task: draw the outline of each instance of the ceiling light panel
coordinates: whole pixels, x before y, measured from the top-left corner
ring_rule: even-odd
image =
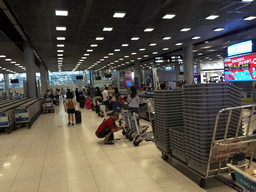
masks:
[[[117,52],[121,50],[120,49],[116,49],[113,51]]]
[[[141,48],[141,49],[138,50],[140,51],[145,51],[145,48]]]
[[[163,16],[163,19],[171,19],[175,17],[177,15],[173,14],[165,14],[167,15]]]
[[[179,46],[183,44],[184,43],[177,43],[174,45]]]
[[[55,30],[60,31],[66,31],[66,27],[59,27],[61,26],[55,28],[57,29]]]
[[[134,52],[132,53],[130,54],[132,55],[136,55],[138,53]]]
[[[107,55],[114,55],[114,53],[110,53]]]
[[[192,37],[193,40],[200,39],[202,37],[198,36],[196,36]]]
[[[64,10],[55,10],[55,15],[58,16],[68,16],[68,11]]]
[[[6,56],[4,55],[0,55],[0,58],[6,58]]]
[[[129,58],[129,56],[124,56],[124,58]]]
[[[151,32],[155,29],[153,28],[147,28],[143,31],[146,32]]]
[[[82,57],[82,59],[87,59],[87,57]]]
[[[5,59],[5,61],[11,61],[11,59]]]
[[[158,54],[158,52],[154,52],[151,54]]]
[[[115,18],[122,18],[127,14],[124,12],[115,12],[113,16]]]
[[[108,56],[104,56],[104,58],[107,58],[105,59],[110,58]]]
[[[63,56],[63,54],[57,54],[57,56]]]
[[[57,44],[57,47],[64,47],[64,44]]]
[[[10,63],[14,63],[13,64],[17,62],[13,61]]]
[[[132,40],[139,40],[139,37],[134,37],[132,38],[130,39]]]
[[[97,44],[92,44],[89,46],[93,47],[97,47],[99,45]]]
[[[91,54],[86,53],[88,54],[84,54],[84,56],[89,56]]]
[[[149,46],[156,46],[158,44],[154,43],[150,43],[152,44],[149,44]]]
[[[219,17],[219,15],[211,15],[205,18],[207,20],[213,20]]]
[[[170,37],[164,37],[163,40],[170,40],[172,38]]]
[[[122,44],[122,47],[126,47],[130,45],[128,44]]]
[[[215,28],[214,30],[215,32],[222,31],[225,29],[223,28]]]
[[[93,52],[93,50],[92,49],[88,49],[87,52]]]
[[[104,26],[103,31],[112,31],[114,29],[111,27],[105,27]]]
[[[64,52],[64,50],[57,50],[57,52]]]
[[[65,40],[65,37],[57,37],[57,40]]]
[[[191,30],[191,28],[190,28],[184,28],[179,31],[186,32]]]
[[[256,16],[251,16],[244,18],[244,20],[252,20],[256,19]]]

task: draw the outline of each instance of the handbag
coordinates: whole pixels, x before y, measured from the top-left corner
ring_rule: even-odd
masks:
[[[112,104],[114,102],[116,102],[116,97],[113,95],[111,99]]]

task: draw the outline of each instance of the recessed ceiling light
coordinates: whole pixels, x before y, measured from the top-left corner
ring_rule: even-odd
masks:
[[[161,50],[169,50],[169,48],[164,48]]]
[[[191,38],[195,40],[196,39],[200,39],[202,37],[198,36],[195,36]]]
[[[2,70],[6,70],[6,68],[2,68]]]
[[[130,54],[132,55],[136,55],[138,53],[134,52],[132,53]]]
[[[129,62],[126,62],[126,64],[129,64]]]
[[[88,54],[84,54],[84,56],[89,56],[91,54],[86,53]]]
[[[56,27],[56,30],[59,31],[66,31],[66,27]]]
[[[241,0],[244,2],[251,2],[255,0],[253,0]]]
[[[97,47],[99,45],[97,44],[92,44],[89,46],[93,47]]]
[[[21,64],[16,63],[15,66],[19,66]]]
[[[126,64],[122,64],[120,65],[124,65]]]
[[[151,54],[158,54],[158,52],[154,52]]]
[[[209,20],[213,20],[219,17],[219,15],[211,15],[205,18],[205,19]]]
[[[118,62],[120,61],[115,60],[117,61],[113,61],[117,63]]]
[[[147,28],[143,31],[146,32],[150,32],[154,30],[154,28]]]
[[[65,37],[57,37],[57,40],[65,40]]]
[[[110,27],[105,27],[104,26],[103,31],[112,31],[114,29]]]
[[[139,37],[134,37],[132,38],[130,39],[132,40],[139,40]]]
[[[152,44],[149,44],[149,46],[156,46],[158,44],[154,43],[150,43]]]
[[[120,49],[116,49],[113,51],[117,52],[121,50]]]
[[[68,11],[62,10],[55,10],[55,15],[58,16],[68,16]]]
[[[63,54],[57,54],[57,56],[63,56]]]
[[[104,59],[100,59],[100,61],[104,61]]]
[[[107,58],[105,59],[110,58],[108,56],[104,56],[104,58]]]
[[[57,52],[64,52],[64,50],[57,50]]]
[[[10,62],[13,63],[17,63],[14,61]]]
[[[93,50],[92,49],[88,49],[87,52],[93,52]]]
[[[123,18],[126,14],[127,13],[121,12],[115,12],[113,16],[115,18]]]
[[[198,55],[203,55],[203,53],[198,53]]]
[[[256,19],[256,16],[251,16],[244,18],[244,20],[252,20]]]
[[[104,37],[96,37],[96,40],[104,40]]]
[[[82,60],[78,60],[82,62],[85,60],[80,59]]]
[[[124,56],[124,58],[129,58],[129,56]]]
[[[177,43],[174,45],[179,46],[183,44],[184,43]]]
[[[129,44],[122,44],[123,47],[125,47],[129,46]]]
[[[4,55],[0,55],[0,58],[6,58],[6,56]]]
[[[143,57],[148,57],[148,55],[144,55]]]
[[[145,48],[141,48],[141,49],[138,50],[140,51],[145,51]]]
[[[23,66],[19,66],[17,67],[23,68]]]
[[[190,28],[184,28],[179,31],[186,32],[190,30],[192,29]]]
[[[107,55],[114,55],[114,53],[110,53]]]
[[[219,31],[223,31],[225,29],[223,28],[217,28],[213,30],[218,32]]]
[[[60,58],[57,59],[63,60],[64,59],[60,57]]]
[[[122,58],[118,59],[121,60],[125,60]]]
[[[114,62],[109,63],[112,64],[114,64]]]
[[[172,38],[170,37],[164,37],[163,40],[170,40]]]
[[[165,19],[171,19],[175,17],[175,14],[167,14],[162,18]]]
[[[58,62],[63,62],[63,60],[58,60]]]
[[[5,59],[5,61],[11,61],[11,59]]]
[[[205,41],[205,43],[209,43],[209,41]]]
[[[64,44],[57,44],[57,47],[64,47]]]

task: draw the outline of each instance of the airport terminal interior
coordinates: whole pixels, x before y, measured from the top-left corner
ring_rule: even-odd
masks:
[[[0,0],[0,192],[116,192],[195,192],[256,191],[256,111],[256,2],[252,0],[63,0],[36,0],[30,1]]]

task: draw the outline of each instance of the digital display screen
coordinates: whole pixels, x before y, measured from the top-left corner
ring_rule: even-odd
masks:
[[[125,86],[127,87],[132,86],[132,77],[131,73],[126,73],[125,76]]]
[[[231,56],[242,54],[244,53],[248,53],[252,52],[252,40],[248,40],[250,41],[247,41],[236,44],[229,46],[228,46],[227,50],[229,58]]]
[[[246,56],[233,58],[228,58],[224,60],[224,71],[225,77],[224,75],[225,81],[256,81],[256,55],[250,55]]]

